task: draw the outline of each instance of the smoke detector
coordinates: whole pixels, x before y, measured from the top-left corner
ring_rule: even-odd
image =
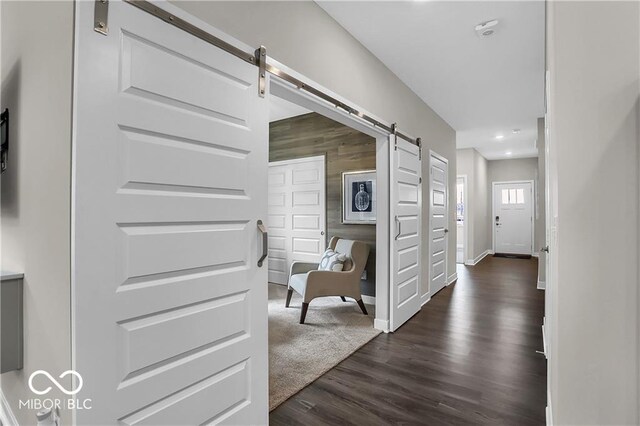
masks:
[[[483,22],[475,26],[475,30],[477,35],[482,38],[492,36],[495,32],[497,28],[499,21],[497,20],[491,20],[489,21]]]

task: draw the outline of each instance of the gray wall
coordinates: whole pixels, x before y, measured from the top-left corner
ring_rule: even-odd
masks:
[[[492,191],[491,186],[493,182],[524,180],[532,180],[536,182],[538,170],[538,158],[524,158],[520,159],[488,160],[488,172],[489,190]],[[491,201],[491,194],[489,194],[489,198]]]
[[[375,225],[342,224],[342,173],[349,171],[376,170],[376,139],[352,129],[316,113],[312,113],[271,123],[269,134],[269,161],[278,161],[322,155],[325,155],[326,175],[326,201],[327,243],[334,236],[367,242],[371,250],[366,267],[367,280],[362,282],[361,290],[364,295],[375,296],[376,230]]]
[[[450,229],[455,229],[455,188],[456,180],[455,131],[432,110],[373,55],[317,5],[310,1],[291,2],[269,1],[225,2],[173,1],[177,6],[243,42],[252,46],[266,45],[268,55],[389,122],[396,121],[401,129],[417,137],[422,137],[426,154],[430,148],[449,160]],[[456,240],[455,232],[449,232],[449,271],[455,272]],[[423,263],[423,292],[428,286],[428,261]],[[423,200],[429,200],[428,179],[423,179]],[[423,161],[423,176],[428,176],[428,161]],[[428,215],[423,213],[423,229],[428,229]],[[427,247],[429,233],[423,232],[423,245]]]
[[[10,109],[10,145],[8,170],[1,176],[1,269],[24,273],[24,316],[25,338],[23,370],[2,374],[0,379],[3,393],[20,424],[35,424],[35,411],[18,408],[18,400],[33,397],[26,382],[33,371],[43,369],[56,376],[71,368],[70,347],[70,212],[72,57],[73,23],[73,2],[13,2],[1,1],[0,5],[1,21],[1,74],[2,78],[1,107]],[[65,397],[56,387],[46,397],[59,398]]]
[[[488,167],[487,160],[478,152],[474,148],[457,150],[457,175],[467,175],[467,224],[466,222],[468,238],[467,258],[465,262],[470,263],[479,258],[482,254],[491,249],[492,244],[490,231],[487,226],[490,221],[490,214],[488,200],[488,189],[490,185],[488,179]]]
[[[640,92],[640,4],[636,2],[558,2],[548,2],[547,63],[551,80],[549,120],[551,159],[558,166],[550,168],[551,176],[557,176],[557,246],[551,255],[557,259],[557,276],[550,270],[547,277],[547,295],[551,286],[554,299],[546,316],[552,318],[552,344],[549,355],[549,379],[554,424],[639,424],[638,363],[638,266],[639,140],[640,114],[638,104]]]

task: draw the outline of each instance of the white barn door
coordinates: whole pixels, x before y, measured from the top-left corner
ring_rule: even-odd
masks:
[[[391,279],[390,304],[390,328],[393,332],[420,310],[420,300],[421,218],[422,203],[421,190],[421,169],[420,150],[418,146],[392,135],[390,146],[391,165],[390,170],[390,193],[391,221],[396,223],[390,226],[391,233],[390,270]]]
[[[443,157],[431,152],[430,160],[430,239],[429,267],[430,275],[430,282],[429,289],[431,297],[447,285],[447,269],[448,247],[447,235],[448,231],[448,163]]]
[[[92,409],[75,412],[75,424],[264,424],[268,423],[267,300],[267,267],[256,266],[263,249],[257,221],[266,219],[268,124],[267,101],[258,96],[258,68],[241,60],[126,3],[110,1],[107,37],[93,30],[94,2],[77,2],[73,186],[73,368],[82,374],[84,385],[77,399],[92,398]]]
[[[280,284],[287,284],[290,268],[292,261],[319,262],[326,247],[325,225],[326,221],[326,201],[325,156],[316,156],[269,163],[268,196],[269,256],[269,282]]]

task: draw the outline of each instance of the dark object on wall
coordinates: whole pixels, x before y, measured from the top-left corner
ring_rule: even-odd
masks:
[[[9,137],[9,110],[5,108],[5,111],[0,114],[0,147],[0,171],[3,172],[6,170],[8,157]]]
[[[342,172],[343,189],[342,187],[342,223],[347,224],[375,224],[376,220],[376,170],[365,170],[363,171]]]
[[[23,274],[3,273],[0,276],[0,337],[1,341],[0,348],[0,373],[4,373],[9,371],[18,370],[23,368]]]

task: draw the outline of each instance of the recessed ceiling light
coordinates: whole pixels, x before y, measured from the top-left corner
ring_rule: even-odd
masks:
[[[475,26],[475,31],[479,37],[486,37],[490,36],[494,34],[499,21],[494,19],[488,21],[482,22]]]
[[[505,155],[510,156],[512,155],[512,152],[511,151],[507,151],[505,154]]]
[[[515,134],[516,134],[520,133],[521,129],[516,129],[518,128],[514,129],[513,129],[512,133]]]
[[[498,140],[500,140],[504,138],[504,135],[503,134],[499,134],[494,137]]]

